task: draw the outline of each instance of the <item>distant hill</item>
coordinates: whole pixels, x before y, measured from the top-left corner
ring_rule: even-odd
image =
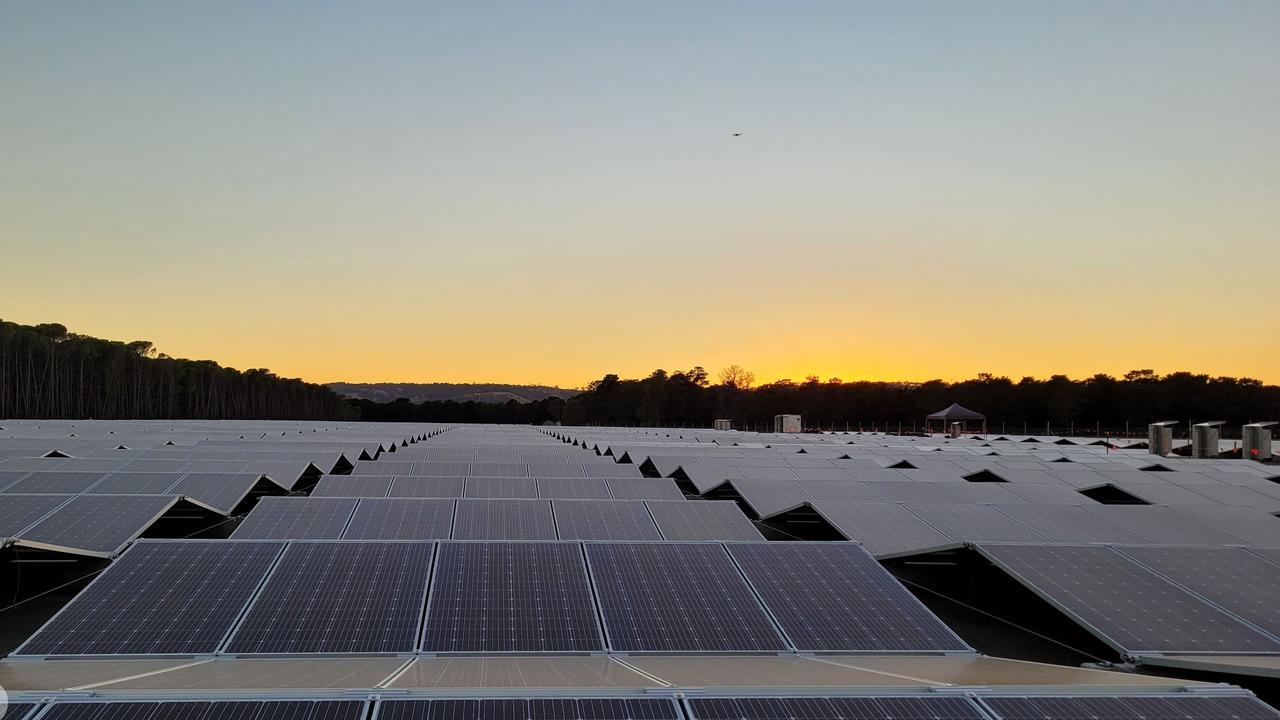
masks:
[[[414,403],[451,400],[460,402],[473,401],[485,403],[502,403],[512,400],[519,402],[533,402],[553,397],[567,399],[578,394],[577,390],[535,385],[524,385],[473,383],[352,383],[336,382],[327,385],[342,396],[378,402],[393,402],[400,398],[407,398]]]

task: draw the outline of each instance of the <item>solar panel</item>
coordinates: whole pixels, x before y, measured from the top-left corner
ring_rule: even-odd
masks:
[[[796,480],[733,480],[732,485],[754,513],[762,519],[798,508],[815,500]]]
[[[1275,711],[1251,697],[1050,697],[990,697],[982,700],[1002,720],[1274,720],[1280,717]]]
[[[1073,543],[1141,543],[1145,540],[1140,536],[1088,512],[1082,507],[1070,505],[1026,505],[995,506],[997,510],[1032,528],[1052,542]]]
[[[348,540],[418,540],[448,539],[451,533],[455,501],[451,499],[399,499],[367,498],[360,501],[342,537]]]
[[[567,478],[574,477],[581,478],[586,477],[585,469],[582,463],[547,461],[539,461],[527,463],[529,475],[533,477],[556,477]]]
[[[10,703],[6,705],[0,705],[0,720],[23,720],[36,708],[36,704],[32,703]]]
[[[409,475],[413,473],[415,463],[403,461],[385,460],[381,461],[361,461],[356,463],[351,474],[361,476],[378,476]]]
[[[1088,511],[1113,523],[1124,527],[1152,542],[1163,544],[1215,545],[1236,545],[1245,544],[1244,540],[1191,519],[1168,508],[1157,506],[1113,505],[1088,506]]]
[[[590,544],[585,547],[612,649],[639,652],[690,651],[779,651],[787,648],[721,545],[706,544],[638,543],[634,544]]]
[[[453,533],[453,539],[474,540],[553,540],[557,538],[550,502],[546,500],[509,500],[463,499],[457,501]]]
[[[927,504],[925,503],[942,504],[955,502],[950,496],[934,483],[914,482],[870,482],[866,484],[873,489],[886,500],[891,502],[912,503]]]
[[[394,480],[389,493],[388,497],[437,498],[462,498],[465,477],[430,477],[408,476],[395,476]]]
[[[38,523],[22,533],[19,544],[49,549],[79,551],[105,556],[113,555],[163,515],[177,500],[172,496],[102,496],[80,495],[73,498]]]
[[[645,478],[641,477],[627,478],[620,478],[610,475],[606,480],[614,499],[664,500],[683,500],[684,496],[673,480],[665,478]]]
[[[226,648],[229,653],[360,653],[413,652],[423,607],[434,546],[430,543],[392,543],[370,542],[348,543],[303,542],[291,543]]]
[[[38,471],[30,474],[6,488],[4,493],[41,494],[76,494],[83,493],[108,474],[101,472],[84,472]]]
[[[1022,504],[1028,501],[1007,489],[1001,483],[985,482],[964,482],[962,483],[950,483],[940,486],[943,491],[957,502],[975,504]]]
[[[141,702],[59,702],[52,705],[43,717],[49,720],[360,720],[364,713],[364,703],[360,701],[209,701]]]
[[[225,515],[230,515],[258,482],[260,476],[253,473],[189,473],[174,485],[169,492],[185,496],[191,501]]]
[[[1068,486],[1060,484],[1010,484],[1006,487],[1010,492],[1032,503],[1039,504],[1072,505],[1083,505],[1092,506],[1098,504],[1093,500],[1083,495]]]
[[[1089,630],[1123,652],[1280,652],[1280,641],[1270,638],[1104,546],[979,545],[980,551],[1024,584],[1079,621]]]
[[[862,697],[727,698],[692,698],[687,701],[693,720],[862,720],[982,720],[984,717],[974,704],[963,698],[953,697]]]
[[[410,474],[418,476],[451,477],[466,477],[471,475],[471,462],[419,462],[414,465],[411,473],[395,473],[399,474]]]
[[[640,479],[644,477],[637,465],[627,464],[600,463],[584,464],[584,472],[589,477],[626,479],[631,478]]]
[[[1120,547],[1120,552],[1259,628],[1274,635],[1280,634],[1280,605],[1275,600],[1280,594],[1280,566],[1240,548],[1206,548]]]
[[[691,464],[681,466],[681,470],[695,487],[699,493],[705,493],[719,486],[732,479],[742,479],[741,474],[736,467],[706,464]]]
[[[643,501],[619,500],[557,500],[552,503],[558,534],[561,540],[660,540],[661,536]]]
[[[672,701],[664,699],[644,698],[599,698],[577,699],[568,698],[502,699],[384,700],[379,705],[378,720],[676,720],[679,716]]]
[[[608,486],[603,478],[569,477],[537,477],[538,497],[552,499],[608,499],[612,497]]]
[[[309,497],[345,497],[368,498],[386,498],[396,476],[350,475],[340,476],[330,475],[322,478],[311,492]]]
[[[475,477],[530,477],[528,466],[522,463],[477,461],[471,464],[469,475]]]
[[[1280,549],[1256,548],[1250,548],[1251,551],[1275,563],[1280,564]]]
[[[19,655],[191,654],[214,652],[258,587],[283,545],[277,543],[209,541],[141,542],[129,550],[18,650]]]
[[[1266,546],[1280,546],[1280,518],[1260,510],[1252,508],[1228,507],[1197,507],[1181,506],[1174,509],[1179,513],[1186,515],[1198,521],[1241,538],[1249,543]]]
[[[0,492],[7,492],[8,488],[29,475],[30,471],[0,471]]]
[[[729,545],[729,551],[798,651],[963,651],[971,649],[927,609],[860,546],[848,543],[754,543]]]
[[[0,504],[0,540],[16,536],[68,501],[72,496],[58,495],[16,495],[7,495]]]
[[[874,490],[869,484],[849,478],[842,481],[826,481],[802,480],[801,484],[815,500],[829,502],[882,502],[886,499]]]
[[[464,488],[464,497],[473,498],[534,498],[538,497],[536,481],[532,478],[526,477],[477,477],[473,476],[467,478]]]
[[[341,537],[358,501],[347,498],[263,497],[231,535],[233,539],[337,539]]]
[[[899,504],[887,503],[835,503],[819,502],[815,506],[818,512],[846,538],[860,543],[877,557],[915,552],[953,546],[957,543],[944,535]]]
[[[85,492],[91,494],[165,494],[182,477],[182,473],[155,473],[119,471],[108,474]]]
[[[664,539],[669,540],[763,540],[762,536],[755,526],[742,512],[734,501],[645,501],[648,508]]]
[[[596,613],[579,545],[563,543],[442,543],[429,603],[422,650],[429,652],[557,652],[594,651],[603,649]]]
[[[1000,542],[1044,542],[1045,537],[990,506],[953,503],[945,505],[907,505],[909,510],[952,539],[963,542],[987,541]]]

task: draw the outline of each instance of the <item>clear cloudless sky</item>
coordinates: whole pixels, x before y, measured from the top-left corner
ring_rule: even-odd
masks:
[[[0,8],[0,318],[23,323],[56,322],[98,337],[153,340],[163,352],[316,380],[544,382],[577,387],[602,375],[743,364],[759,378],[955,379],[986,371],[1013,376],[1178,369],[1280,380],[1280,1],[704,2],[650,2],[11,2]]]

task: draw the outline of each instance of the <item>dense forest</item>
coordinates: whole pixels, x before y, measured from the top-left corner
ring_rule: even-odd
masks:
[[[716,418],[731,418],[739,429],[769,429],[774,414],[800,413],[807,428],[840,429],[922,429],[925,415],[955,402],[986,414],[990,431],[1027,432],[1089,433],[1095,431],[1145,433],[1145,424],[1157,420],[1201,421],[1221,419],[1236,427],[1246,422],[1280,419],[1280,387],[1245,378],[1218,377],[1182,372],[1161,376],[1149,370],[1134,370],[1119,378],[1101,374],[1078,380],[1059,375],[1044,379],[1025,377],[1017,380],[985,374],[953,384],[937,380],[920,383],[822,381],[814,376],[802,382],[783,380],[755,387],[750,373],[734,366],[721,372],[715,384],[701,367],[673,373],[658,370],[645,379],[626,380],[610,374],[590,384],[586,391],[566,400],[554,398],[533,403],[486,405],[479,403],[436,402],[356,403],[367,420],[542,423],[708,427]]]
[[[264,369],[238,370],[222,367],[213,361],[177,359],[157,352],[150,341],[119,342],[70,333],[64,325],[54,323],[26,326],[0,320],[0,418],[193,419],[351,419],[358,414],[344,399],[327,387],[292,379],[281,378]]]

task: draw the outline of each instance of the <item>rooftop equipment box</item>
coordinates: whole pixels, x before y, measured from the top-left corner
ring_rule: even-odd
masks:
[[[714,422],[714,430],[732,430],[732,420],[728,419],[716,419]]]
[[[1274,422],[1260,422],[1248,424],[1243,427],[1243,458],[1263,462],[1271,461],[1272,457],[1273,427],[1278,423]]]
[[[801,416],[792,414],[782,414],[774,416],[774,433],[800,433],[802,430]]]
[[[1178,423],[1175,421],[1164,421],[1150,424],[1148,430],[1148,445],[1149,453],[1154,455],[1165,456],[1172,452],[1172,427]]]
[[[1219,457],[1220,451],[1219,443],[1220,435],[1219,426],[1223,425],[1224,421],[1214,421],[1195,424],[1192,428],[1192,458],[1207,459]]]

